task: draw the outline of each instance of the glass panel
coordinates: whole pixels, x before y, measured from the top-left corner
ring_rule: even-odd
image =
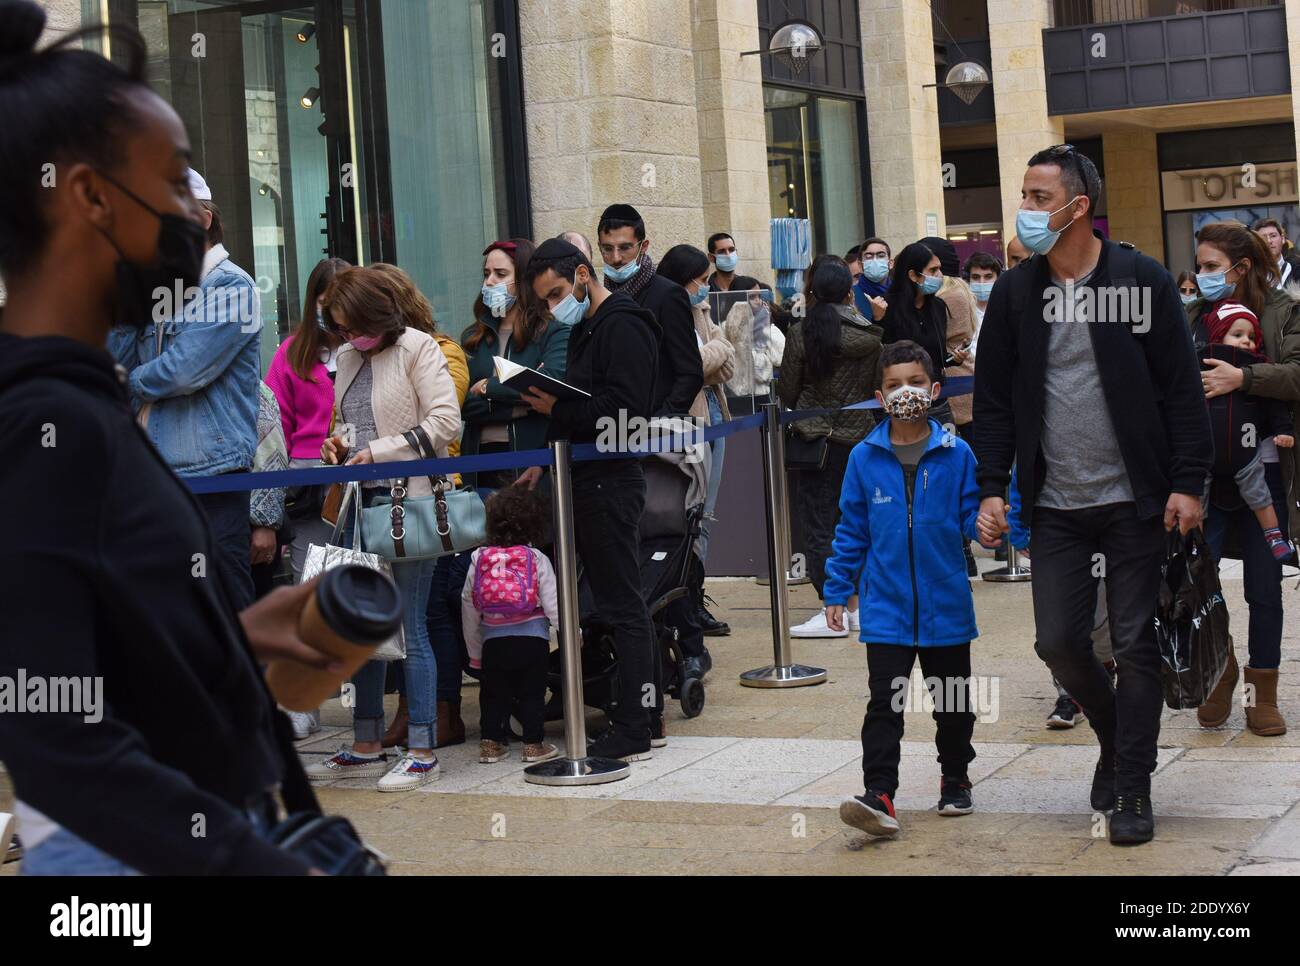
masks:
[[[504,231],[504,199],[498,199],[494,170],[501,166],[502,135],[489,96],[489,58],[482,0],[446,4],[414,3],[407,0],[385,0],[381,3],[394,231],[399,263],[415,280],[433,304],[442,327],[455,336],[471,321],[469,308],[482,282],[482,248]]]
[[[770,204],[772,217],[809,218],[815,250],[843,253],[862,241],[864,227],[858,110],[855,101],[766,86],[764,90],[766,118]]]

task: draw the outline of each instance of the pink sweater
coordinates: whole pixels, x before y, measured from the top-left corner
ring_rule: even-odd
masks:
[[[319,459],[321,447],[329,430],[334,404],[334,387],[324,363],[317,362],[311,371],[313,382],[301,379],[293,369],[287,353],[293,341],[292,335],[278,347],[264,380],[275,395],[280,408],[281,420],[290,459]]]

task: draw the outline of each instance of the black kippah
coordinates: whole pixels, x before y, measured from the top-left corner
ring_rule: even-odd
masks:
[[[637,222],[643,220],[638,211],[631,205],[621,203],[617,203],[607,207],[601,215],[600,221],[605,222],[611,220]]]
[[[576,257],[581,261],[587,257],[576,246],[565,240],[558,238],[552,238],[543,242],[534,252],[531,260],[555,261],[559,259]]]

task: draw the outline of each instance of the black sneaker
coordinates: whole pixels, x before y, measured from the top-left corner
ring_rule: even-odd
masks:
[[[648,734],[641,738],[633,738],[610,727],[588,744],[588,756],[595,757],[617,759],[629,762],[643,760],[651,758],[651,740]]]
[[[650,744],[652,748],[661,748],[667,745],[666,729],[663,715],[652,712],[650,716]]]
[[[1116,798],[1115,785],[1116,777],[1113,759],[1108,760],[1104,754],[1096,766],[1092,782],[1090,797],[1090,804],[1095,811],[1103,812],[1113,810],[1116,806]]]
[[[874,836],[882,836],[886,837],[896,835],[900,828],[891,798],[887,793],[869,790],[863,795],[846,799],[840,804],[839,815],[843,823]]]
[[[973,813],[973,801],[971,791],[971,784],[968,779],[943,777],[941,781],[941,795],[937,808],[938,814],[945,816],[958,816]]]
[[[728,636],[732,632],[729,624],[714,617],[702,601],[697,612],[696,619],[704,636]]]
[[[999,562],[1006,562],[1008,558],[1006,537],[1004,538],[1002,543],[997,547],[995,548],[994,559]]]
[[[1059,697],[1053,711],[1047,719],[1046,726],[1050,729],[1060,730],[1074,728],[1078,718],[1085,717],[1081,708],[1069,695]]]
[[[1111,843],[1117,845],[1128,845],[1141,844],[1151,841],[1154,835],[1154,818],[1149,797],[1145,795],[1117,794],[1115,801],[1115,810],[1109,820],[1109,838]]]

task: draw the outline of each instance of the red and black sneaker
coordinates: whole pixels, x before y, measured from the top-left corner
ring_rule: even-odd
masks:
[[[842,822],[873,836],[893,836],[899,831],[900,827],[890,795],[869,788],[864,795],[848,798],[841,803],[839,813]]]

